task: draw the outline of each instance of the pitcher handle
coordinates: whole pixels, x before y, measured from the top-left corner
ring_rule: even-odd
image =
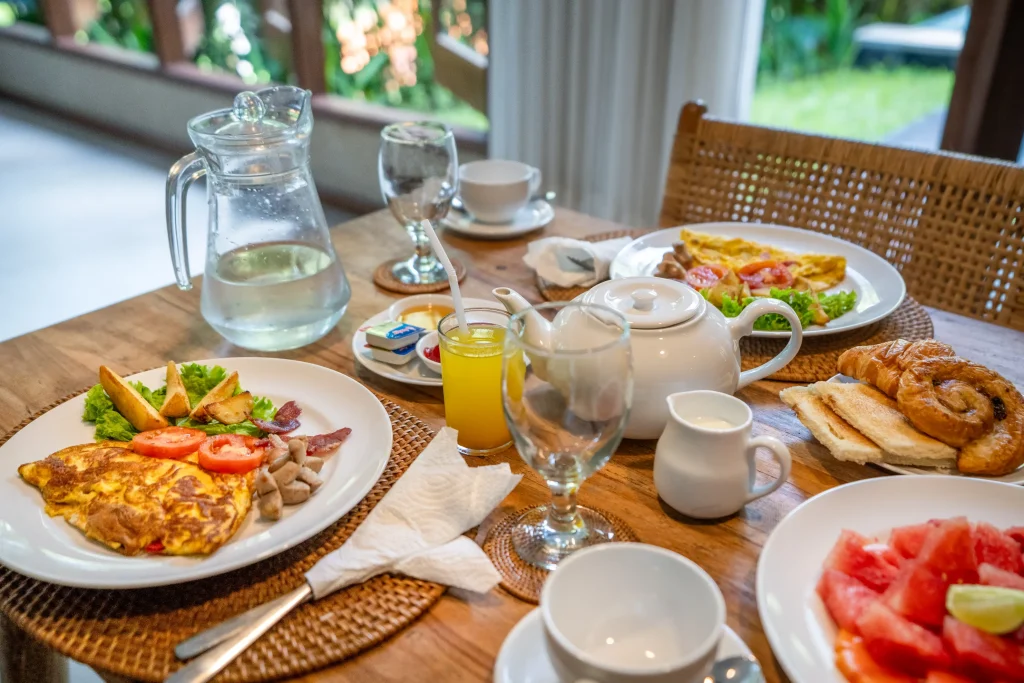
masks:
[[[751,438],[747,445],[747,453],[750,475],[750,487],[746,502],[750,503],[775,491],[788,480],[791,469],[791,456],[787,447],[779,440],[770,436],[760,436]],[[755,451],[757,447],[764,447],[770,450],[774,458],[780,464],[780,472],[778,478],[770,483],[760,486],[754,486],[757,474]]]
[[[168,238],[171,258],[177,283],[181,290],[188,290],[192,288],[187,248],[187,233],[185,221],[186,198],[188,189],[192,182],[206,174],[206,169],[202,159],[197,153],[193,152],[179,159],[170,169],[166,185],[166,218]]]
[[[792,329],[790,340],[779,355],[764,364],[740,373],[737,389],[740,389],[755,381],[762,379],[780,370],[796,356],[802,343],[803,331],[801,322],[795,311],[786,303],[773,299],[760,299],[747,306],[739,315],[728,322],[733,338],[737,340],[752,333],[754,324],[759,316],[770,313],[777,313],[787,319]]]

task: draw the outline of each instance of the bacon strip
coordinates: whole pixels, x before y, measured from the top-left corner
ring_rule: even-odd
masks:
[[[264,420],[257,418],[251,418],[252,422],[263,431],[275,434],[281,434],[293,431],[299,427],[300,423],[297,418],[301,413],[301,409],[295,401],[289,401],[279,408],[273,420]]]
[[[343,428],[331,433],[307,437],[307,455],[312,456],[320,453],[337,449],[345,440],[351,432],[351,428]]]

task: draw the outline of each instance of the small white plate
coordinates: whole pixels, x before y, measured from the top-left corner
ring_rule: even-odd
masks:
[[[378,314],[365,321],[354,334],[352,343],[353,355],[361,365],[377,375],[403,383],[421,386],[442,386],[442,380],[438,373],[431,370],[417,357],[402,365],[392,365],[375,360],[366,346],[365,329],[390,320],[390,309]],[[485,308],[504,310],[497,301],[475,298],[468,298],[463,300],[466,308]]]
[[[176,584],[221,574],[276,555],[315,535],[352,509],[377,482],[391,454],[392,430],[388,415],[379,400],[359,382],[333,370],[309,363],[273,358],[226,358],[195,361],[204,365],[219,365],[239,373],[241,386],[256,395],[269,397],[277,406],[294,399],[302,409],[300,432],[306,435],[328,433],[347,426],[353,431],[338,451],[328,459],[321,474],[323,487],[304,505],[286,507],[283,519],[276,522],[261,521],[255,506],[236,534],[222,547],[208,557],[192,557],[149,555],[126,557],[93,541],[58,517],[48,517],[39,491],[19,478],[17,466],[44,458],[66,446],[93,442],[94,426],[81,420],[86,396],[80,395],[44,414],[12,437],[0,450],[0,563],[30,577],[58,584],[88,588],[123,589]],[[164,383],[165,367],[126,377],[155,389]]]
[[[880,468],[897,474],[914,475],[941,476],[962,477],[980,479],[986,481],[992,481],[1019,485],[1024,483],[1024,466],[1020,467],[1015,471],[1005,475],[991,477],[976,475],[965,474],[955,470],[898,465],[883,463],[872,463]],[[841,374],[837,374],[826,381],[845,383],[859,383],[856,379]]]
[[[559,683],[559,679],[554,670],[546,653],[545,639],[540,609],[536,608],[523,617],[508,634],[499,652],[494,669],[494,683]],[[730,627],[725,626],[717,655],[718,659],[733,656],[744,656],[752,654],[748,647]]]
[[[426,349],[438,346],[439,342],[439,336],[437,331],[432,331],[421,337],[416,346],[416,352],[419,359],[426,367],[439,375],[441,374],[441,366],[440,362],[432,360],[425,355]]]
[[[498,224],[478,222],[470,214],[452,209],[440,222],[444,227],[465,237],[484,240],[496,240],[509,239],[542,228],[554,219],[554,208],[544,199],[538,199],[529,203],[519,211],[511,222]]]
[[[966,517],[972,522],[985,521],[1001,528],[1020,524],[1024,500],[1024,489],[1007,484],[962,477],[907,476],[869,479],[834,488],[807,501],[790,513],[773,531],[761,551],[756,574],[756,594],[760,618],[776,657],[793,683],[848,683],[834,665],[834,643],[836,629],[815,590],[823,562],[844,528],[884,540],[893,527],[924,522],[932,518]]]
[[[651,276],[665,253],[679,240],[682,227],[709,234],[736,237],[770,245],[795,253],[836,254],[847,259],[846,278],[827,293],[854,290],[858,296],[854,309],[824,326],[810,326],[804,330],[804,337],[820,336],[853,330],[881,320],[897,309],[906,295],[905,282],[897,270],[885,260],[872,252],[846,241],[808,230],[781,226],[734,222],[694,224],[662,230],[638,238],[621,250],[610,266],[610,277],[614,279],[636,276]],[[754,331],[751,336],[771,338],[789,338],[790,331]]]

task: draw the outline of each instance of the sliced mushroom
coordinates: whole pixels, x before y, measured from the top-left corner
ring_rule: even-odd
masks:
[[[316,472],[306,467],[302,467],[298,473],[297,480],[306,484],[310,487],[311,493],[315,493],[322,485],[322,481],[319,477]]]
[[[279,488],[280,494],[285,505],[293,505],[302,503],[309,499],[311,494],[311,490],[309,485],[300,481],[294,481]]]
[[[324,464],[324,460],[321,458],[313,456],[307,456],[303,467],[311,470],[316,473],[320,473]]]
[[[293,438],[288,443],[288,448],[291,459],[301,467],[301,466],[305,464],[306,457],[306,449],[307,445],[305,440],[300,438]]]
[[[281,491],[274,489],[273,491],[259,496],[259,509],[262,517],[275,522],[281,518],[283,511],[283,497]]]
[[[271,451],[268,457],[269,467],[269,472],[275,472],[286,464],[291,461],[290,453],[286,447],[282,449],[275,449]]]
[[[292,461],[288,461],[287,463],[277,470],[272,475],[276,482],[279,488],[293,482],[298,474],[301,468],[298,464]]]
[[[277,490],[278,486],[274,478],[269,472],[267,467],[263,467],[259,471],[255,479],[255,486],[256,490],[261,496]]]

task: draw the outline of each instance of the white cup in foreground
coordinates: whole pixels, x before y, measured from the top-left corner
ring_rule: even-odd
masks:
[[[657,444],[654,466],[654,483],[659,496],[674,509],[691,517],[709,519],[723,517],[739,511],[746,504],[773,492],[788,479],[791,467],[790,453],[783,443],[770,436],[751,437],[752,415],[750,408],[742,401],[730,395],[713,391],[693,391],[673,394],[667,397],[670,416],[665,429]],[[768,448],[780,465],[779,478],[767,485],[755,486],[757,472],[755,454],[756,447]]]
[[[518,211],[528,203],[530,198],[540,187],[541,175],[539,170],[524,163],[508,160],[481,160],[463,164],[459,170],[459,195],[468,212],[479,222],[504,223],[512,221]]]
[[[548,656],[563,683],[702,683],[714,662],[725,621],[724,597],[712,578],[693,562],[668,550],[640,543],[609,543],[588,548],[568,556],[548,578],[542,590],[540,603]]]

